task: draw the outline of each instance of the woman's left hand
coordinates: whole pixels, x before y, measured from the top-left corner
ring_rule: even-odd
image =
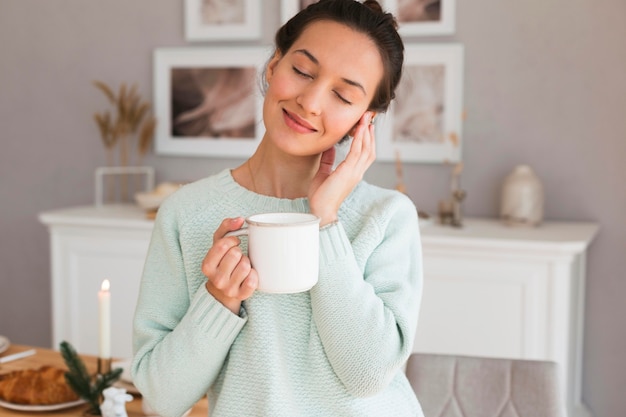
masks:
[[[311,212],[321,218],[320,226],[336,221],[339,208],[343,202],[362,178],[364,174],[374,161],[376,156],[375,151],[375,142],[374,125],[370,123],[375,113],[366,111],[355,128],[352,142],[345,160],[340,163],[333,172],[332,168],[335,157],[335,147],[330,148],[322,154],[319,169],[310,186],[308,195]]]

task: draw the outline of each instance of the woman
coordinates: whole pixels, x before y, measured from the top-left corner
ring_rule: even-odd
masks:
[[[376,1],[323,0],[298,13],[276,33],[276,51],[266,66],[263,116],[266,132],[255,154],[241,166],[185,186],[166,201],[159,210],[145,268],[135,319],[134,381],[149,403],[163,416],[179,416],[208,392],[210,416],[422,416],[419,404],[401,369],[411,351],[421,293],[421,253],[415,207],[405,195],[369,185],[360,180],[375,158],[373,116],[387,108],[401,75],[403,47],[391,15],[383,13]],[[224,235],[241,227],[245,216],[263,212],[310,212],[320,217],[320,269],[318,283],[309,291],[288,295],[267,294],[255,291],[259,279],[237,237]],[[334,169],[335,147],[347,134],[353,137],[347,157]]]

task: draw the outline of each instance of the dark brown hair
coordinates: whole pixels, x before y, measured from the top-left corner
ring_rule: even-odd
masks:
[[[395,96],[395,90],[401,77],[404,55],[404,46],[397,30],[397,24],[392,14],[383,12],[379,3],[375,0],[367,0],[362,3],[355,0],[320,0],[301,11],[284,24],[277,32],[275,36],[276,51],[284,56],[294,43],[311,23],[324,20],[338,22],[366,35],[376,44],[383,62],[384,75],[368,109],[378,112],[384,112]]]

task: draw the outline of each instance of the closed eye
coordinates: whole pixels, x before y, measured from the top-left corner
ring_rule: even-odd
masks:
[[[341,95],[338,92],[334,91],[335,95],[344,103],[350,105],[353,103],[351,102],[346,99]]]
[[[312,79],[312,76],[299,70],[299,69],[294,66],[292,68],[295,73],[300,76],[307,78]]]
[[[292,66],[293,71],[299,76],[309,79],[313,79],[313,76],[306,73],[300,70],[296,67]],[[353,103],[346,99],[340,94],[337,91],[333,91],[337,98],[342,102],[346,104],[350,105]]]

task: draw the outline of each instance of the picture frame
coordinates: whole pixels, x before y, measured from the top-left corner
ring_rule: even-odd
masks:
[[[383,4],[386,10],[393,14],[396,18],[398,22],[400,35],[404,37],[423,36],[449,35],[455,33],[456,15],[456,0],[384,0]]]
[[[185,0],[184,7],[185,33],[186,40],[191,41],[241,40],[248,40],[259,39],[261,35],[261,3],[257,0],[240,0],[236,1],[226,0]]]
[[[280,15],[282,24],[286,23],[289,19],[312,3],[314,3],[318,0],[281,0],[281,11]]]
[[[272,54],[268,47],[199,47],[195,48],[159,48],[154,51],[154,90],[155,114],[158,120],[155,138],[155,153],[169,155],[247,158],[255,151],[264,133],[262,121],[262,94],[259,82],[265,64]]]
[[[407,44],[405,48],[405,61],[402,78],[396,90],[396,97],[386,113],[376,116],[377,154],[379,161],[394,161],[398,159],[405,162],[432,163],[460,162],[462,153],[463,95],[463,60],[464,50],[462,44]]]

